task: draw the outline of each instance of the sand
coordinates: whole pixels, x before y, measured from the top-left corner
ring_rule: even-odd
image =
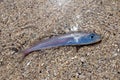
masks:
[[[120,80],[120,0],[0,0],[0,80]],[[29,55],[21,62],[22,55],[22,51],[27,48],[39,41],[52,37],[56,35],[64,34],[67,33],[75,31],[83,31],[94,32],[101,35],[102,39],[100,43],[88,46],[77,47],[75,46],[66,46],[39,51],[33,52]],[[77,50],[75,49],[80,48]]]

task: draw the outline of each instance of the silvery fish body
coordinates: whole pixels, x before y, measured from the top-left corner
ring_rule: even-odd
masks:
[[[23,52],[24,56],[28,55],[29,53],[35,51],[39,50],[44,49],[55,47],[63,46],[72,45],[87,45],[95,43],[100,41],[101,39],[100,35],[96,34],[97,33],[93,33],[79,32],[74,32],[76,33],[71,33],[58,36],[54,37],[51,38],[43,41],[27,49]]]

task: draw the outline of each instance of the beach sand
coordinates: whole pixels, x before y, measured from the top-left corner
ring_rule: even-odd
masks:
[[[0,80],[120,80],[120,0],[0,0]],[[27,48],[40,41],[54,36],[76,31],[94,32],[101,35],[102,41],[96,44],[87,46],[73,46],[66,46],[54,48],[38,51],[33,52],[29,55],[22,61],[22,51]]]

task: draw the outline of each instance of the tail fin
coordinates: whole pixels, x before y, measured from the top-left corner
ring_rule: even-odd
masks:
[[[23,59],[28,55],[30,54],[31,50],[29,49],[27,49],[22,52],[23,56]]]

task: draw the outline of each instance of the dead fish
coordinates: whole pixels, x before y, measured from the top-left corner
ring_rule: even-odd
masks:
[[[73,32],[75,33],[64,34],[59,36],[53,37],[49,39],[42,41],[39,43],[23,51],[23,57],[24,57],[34,51],[45,49],[51,48],[54,47],[64,46],[77,45],[87,45],[95,43],[101,41],[101,36],[95,33],[89,32],[90,33],[84,32]]]

